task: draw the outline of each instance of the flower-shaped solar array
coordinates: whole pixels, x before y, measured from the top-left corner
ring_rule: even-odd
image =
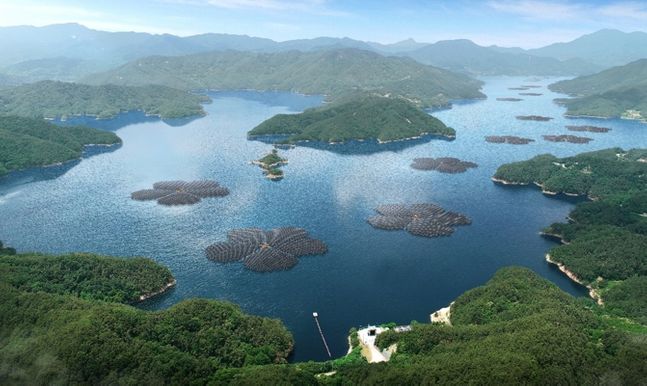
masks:
[[[407,205],[401,204],[389,204],[377,206],[376,210],[379,214],[368,218],[369,224],[376,228],[388,230],[406,230],[414,235],[429,237],[450,236],[454,231],[454,227],[460,225],[467,225],[471,224],[471,220],[467,217],[458,213],[447,211],[437,205],[428,203]]]
[[[327,252],[327,246],[321,241],[310,237],[305,229],[293,227],[285,227],[266,231],[256,228],[235,229],[229,232],[227,236],[228,241],[215,243],[206,248],[206,254],[209,259],[222,263],[242,261],[245,267],[251,270],[259,272],[268,272],[280,270],[287,270],[295,266],[299,262],[298,257],[309,255],[320,255]]]
[[[153,189],[146,189],[134,192],[130,195],[132,199],[141,201],[150,200],[156,200],[159,204],[168,206],[177,205],[188,205],[200,202],[202,198],[211,197],[222,197],[229,194],[229,190],[225,187],[219,185],[216,181],[205,180],[199,181],[164,181],[158,182],[153,185]]]

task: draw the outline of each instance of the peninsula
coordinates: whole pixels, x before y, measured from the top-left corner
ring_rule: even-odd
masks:
[[[121,143],[121,139],[113,133],[83,126],[77,126],[61,127],[40,119],[28,118],[13,116],[0,116],[0,176],[11,171],[32,167],[52,165],[80,158],[83,152],[84,147],[90,145],[116,145]]]
[[[595,74],[562,81],[552,84],[548,87],[553,91],[565,93],[575,97],[570,99],[560,99],[559,103],[567,107],[566,116],[585,116],[590,117],[634,119],[643,121],[647,120],[647,59],[642,59],[622,66],[614,67]]]
[[[551,155],[541,155],[526,161],[503,165],[497,171],[493,178],[504,183],[523,184],[535,183],[548,193],[554,194],[561,193],[584,196],[594,201],[578,203],[568,217],[570,222],[552,224],[543,233],[562,240],[564,245],[551,249],[548,261],[556,264],[573,279],[589,287],[592,293],[614,314],[647,322],[647,298],[643,295],[647,289],[647,261],[644,254],[647,249],[647,216],[647,182],[644,177],[647,173],[647,149],[635,149],[627,151],[617,148],[613,148],[560,159]]]

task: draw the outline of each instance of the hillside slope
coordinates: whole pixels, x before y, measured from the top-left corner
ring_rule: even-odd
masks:
[[[191,94],[185,91],[178,90],[167,87],[150,85],[138,87],[129,87],[112,85],[92,86],[81,84],[50,81],[43,81],[31,84],[27,84],[4,90],[0,90],[0,115],[17,115],[30,117],[53,118],[77,115],[88,115],[100,118],[109,118],[126,111],[141,110],[150,115],[157,115],[163,118],[172,118],[185,117],[204,114],[201,103],[208,101],[207,97]]]
[[[384,57],[376,53],[354,49],[341,49],[310,52],[291,51],[283,53],[265,54],[232,51],[201,54],[179,57],[149,57],[132,62],[111,71],[86,78],[85,82],[93,84],[142,85],[150,84],[163,85],[186,90],[195,89],[246,89],[291,91],[312,94],[324,94],[335,97],[360,90],[400,96],[410,99],[423,106],[442,105],[452,99],[463,98],[481,98],[485,96],[479,91],[481,82],[466,76],[418,63],[408,58]]]
[[[120,143],[120,139],[113,133],[81,126],[60,127],[40,119],[36,119],[12,116],[0,117],[0,176],[10,171],[31,167],[48,165],[75,159],[81,156],[84,145],[95,144],[110,145]]]
[[[642,59],[623,66],[614,67],[595,74],[558,82],[548,86],[553,91],[566,93],[577,97],[573,99],[565,99],[561,101],[568,109],[567,115],[585,115],[607,117],[622,117],[638,119],[647,119],[647,59]]]
[[[279,114],[265,121],[249,132],[249,136],[274,135],[281,134],[288,135],[287,142],[293,142],[304,140],[309,140],[331,142],[340,142],[356,139],[376,139],[382,142],[405,139],[430,134],[451,137],[455,137],[455,131],[409,102],[401,99],[378,97],[365,97],[318,108],[311,109],[299,114]]]
[[[437,42],[412,51],[407,52],[404,54],[424,64],[428,64],[455,71],[478,75],[574,75],[589,74],[597,71],[601,68],[578,59],[573,59],[562,61],[554,58],[542,57],[528,54],[523,52],[517,53],[500,52],[495,49],[480,46],[468,40],[450,40]]]

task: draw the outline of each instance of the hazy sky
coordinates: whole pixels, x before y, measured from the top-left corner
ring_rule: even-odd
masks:
[[[44,1],[24,0],[0,0],[0,25],[43,25],[66,22],[77,22],[92,28],[113,31],[139,31],[185,35],[207,32],[217,32],[267,37],[278,40],[324,36],[344,37],[388,43],[411,37],[419,41],[430,42],[446,39],[467,38],[484,45],[496,44],[506,46],[537,47],[557,41],[566,41],[602,28],[616,28],[624,31],[647,30],[647,1],[599,1],[487,0],[483,1],[463,0],[424,1],[420,0],[357,1],[319,0],[48,0]]]

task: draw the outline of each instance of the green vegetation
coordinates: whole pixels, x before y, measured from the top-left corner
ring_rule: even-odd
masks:
[[[51,81],[42,81],[36,83],[23,85],[13,88],[0,91],[0,114],[44,118],[68,117],[78,115],[84,115],[95,116],[99,118],[110,118],[122,112],[140,110],[150,115],[157,115],[163,118],[177,118],[205,114],[201,104],[209,100],[207,97],[191,94],[187,92],[162,86],[153,86],[129,87],[112,85],[94,86],[80,84]]]
[[[463,39],[439,41],[402,54],[410,57],[424,64],[428,64],[455,71],[478,75],[575,75],[588,74],[598,71],[601,67],[577,58],[562,61],[551,57],[535,55],[519,50],[519,52],[502,52],[492,47],[486,47],[480,46],[469,40]]]
[[[576,96],[576,98],[559,100],[568,108],[567,115],[577,115],[607,117],[622,117],[632,119],[647,119],[647,59],[642,59],[623,66],[611,68],[596,74],[558,82],[550,86],[551,90]]]
[[[379,336],[377,344],[383,348],[397,343],[397,351],[388,363],[370,365],[362,358],[355,328],[348,333],[353,348],[348,356],[328,361],[285,364],[293,345],[292,338],[279,321],[246,315],[237,306],[224,302],[196,299],[183,301],[166,310],[150,312],[119,304],[172,279],[169,271],[147,259],[122,259],[80,254],[60,256],[23,254],[0,256],[0,384],[160,384],[402,384],[441,383],[472,384],[487,380],[493,383],[596,383],[611,380],[624,384],[637,384],[647,377],[647,329],[607,313],[591,302],[580,302],[526,268],[503,268],[484,286],[465,292],[452,306],[452,325],[413,323],[410,332],[388,331]],[[644,288],[644,284],[627,280],[624,284]],[[618,293],[617,304],[631,300]]]
[[[418,63],[409,58],[385,57],[372,52],[355,49],[333,49],[310,52],[293,51],[277,53],[258,53],[231,51],[205,53],[179,57],[168,57],[154,56],[133,61],[113,70],[86,78],[85,82],[92,84],[114,84],[131,86],[157,84],[185,90],[202,89],[235,90],[245,89],[290,91],[311,94],[324,94],[334,99],[352,92],[360,91],[405,97],[423,106],[446,105],[450,99],[485,97],[479,90],[482,82],[462,75]]]
[[[460,296],[452,307],[452,326],[440,324],[413,324],[410,332],[387,331],[378,337],[377,344],[383,348],[397,343],[397,351],[388,363],[376,365],[359,364],[341,369],[328,381],[332,384],[535,384],[593,384],[612,379],[621,384],[639,384],[647,375],[644,365],[647,355],[647,340],[645,336],[618,330],[590,309],[593,305],[585,305],[526,268],[503,268],[483,287],[471,290]]]
[[[35,254],[21,254],[13,256],[4,256],[0,258],[0,275],[4,281],[18,290],[28,292],[45,292],[53,294],[70,295],[84,299],[118,302],[122,303],[138,301],[141,297],[158,291],[173,282],[173,278],[169,270],[145,258],[122,259],[85,254],[77,254],[58,256]]]
[[[287,159],[282,158],[278,153],[278,149],[272,149],[272,151],[260,159],[251,163],[258,165],[263,171],[267,178],[274,180],[278,180],[282,179],[284,174],[280,167],[288,163]]]
[[[602,289],[602,295],[605,301],[605,307],[610,313],[628,317],[634,319],[645,326],[647,326],[647,276],[633,276],[621,281],[615,282],[611,281],[607,283],[606,287]],[[647,327],[644,328],[647,332]]]
[[[274,148],[270,153],[258,160],[258,162],[262,164],[265,168],[270,168],[274,166],[281,165],[287,162],[287,160],[283,158],[278,155],[278,151]]]
[[[4,117],[0,116],[0,175],[5,174],[11,171],[31,167],[48,165],[78,158],[82,155],[83,147],[91,144],[108,145],[118,144],[122,141],[113,133],[82,126],[61,127],[39,119],[10,116]]]
[[[319,108],[310,109],[300,114],[279,114],[265,121],[248,133],[252,136],[282,134],[289,135],[288,142],[294,142],[304,140],[310,140],[332,142],[341,142],[354,139],[376,139],[380,141],[391,141],[431,134],[451,137],[455,136],[455,131],[406,100],[395,98],[388,98],[373,96],[336,103]]]
[[[0,242],[0,255],[14,255],[16,254],[16,250],[13,248],[9,247],[5,247],[1,241]]]
[[[0,384],[206,384],[227,375],[227,368],[283,363],[293,346],[292,338],[280,321],[246,315],[236,306],[225,302],[195,299],[181,302],[166,310],[152,312],[113,302],[118,299],[128,300],[154,283],[165,283],[170,276],[168,270],[150,261],[141,259],[129,260],[83,255],[54,256],[32,255],[0,256]],[[242,378],[264,380],[277,378],[289,379],[297,370],[277,366],[265,368],[251,367]]]
[[[544,231],[558,237],[568,244],[553,248],[550,252],[551,259],[562,264],[581,281],[595,289],[613,314],[633,318],[644,323],[647,319],[647,307],[644,299],[647,270],[647,200],[647,149],[635,149],[627,151],[617,148],[613,148],[560,159],[550,155],[541,155],[530,160],[500,166],[494,178],[513,183],[537,183],[550,192],[584,195],[596,200],[579,203],[569,216],[569,222],[553,224]]]

